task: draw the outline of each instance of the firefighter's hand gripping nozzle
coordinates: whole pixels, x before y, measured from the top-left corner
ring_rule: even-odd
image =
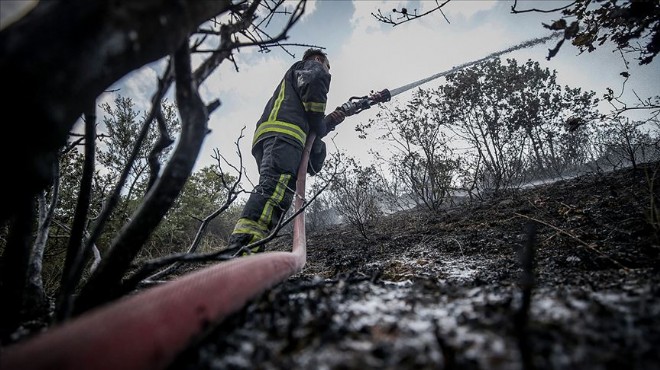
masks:
[[[348,101],[337,108],[342,110],[346,116],[350,116],[361,112],[366,109],[368,109],[372,106],[376,104],[389,101],[391,97],[390,91],[388,89],[384,89],[384,90],[372,93],[368,96],[356,97],[351,97]]]

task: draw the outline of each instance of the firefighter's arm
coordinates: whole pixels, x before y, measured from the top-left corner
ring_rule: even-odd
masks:
[[[323,167],[324,162],[326,155],[326,146],[324,142],[317,136],[312,146],[308,163],[307,169],[307,173],[313,176],[317,174]]]
[[[325,71],[319,63],[309,63],[309,69],[298,71],[296,78],[300,95],[311,130],[315,131],[319,137],[324,137],[328,130],[324,121],[327,98],[331,78],[330,74]]]
[[[325,116],[323,120],[323,124],[325,127],[327,132],[334,131],[335,127],[339,124],[345,119],[346,115],[343,110],[338,107],[338,108],[326,116]]]

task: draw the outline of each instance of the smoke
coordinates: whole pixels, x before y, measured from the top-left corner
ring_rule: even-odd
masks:
[[[480,63],[517,50],[533,47],[533,46],[544,43],[563,34],[562,32],[556,32],[549,36],[529,40],[506,49],[492,53],[480,59],[462,64],[446,71],[435,74],[431,76],[389,91],[392,97],[413,88],[430,81]]]

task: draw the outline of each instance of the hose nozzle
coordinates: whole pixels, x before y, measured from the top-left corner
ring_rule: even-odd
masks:
[[[348,101],[337,108],[342,110],[347,116],[353,115],[359,113],[364,110],[367,109],[376,104],[389,101],[391,97],[390,91],[387,89],[376,92],[372,92],[369,96],[355,97],[357,96],[351,97]]]

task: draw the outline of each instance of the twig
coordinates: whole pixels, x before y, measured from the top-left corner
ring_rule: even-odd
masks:
[[[57,298],[55,314],[56,320],[62,321],[70,317],[73,301],[73,295],[82,277],[85,263],[95,243],[85,243],[84,239],[91,199],[95,164],[95,156],[96,146],[95,139],[97,135],[95,105],[91,105],[85,114],[85,157],[83,167],[83,174],[81,179],[79,193],[67,247],[67,253],[60,282],[60,290]]]
[[[577,237],[553,225],[541,220],[537,219],[533,217],[524,215],[514,212],[515,215],[537,222],[552,228],[562,234],[568,236],[584,246],[609,260],[626,271],[630,269],[619,262],[608,256],[604,253],[594,248],[594,246],[583,241]]]
[[[446,21],[450,23],[441,8],[452,0],[446,0],[441,4],[436,0],[436,7],[433,8],[426,12],[421,14],[417,14],[417,9],[415,9],[413,14],[410,14],[406,8],[403,8],[400,10],[393,9],[393,13],[397,13],[402,14],[397,19],[393,19],[391,15],[386,16],[378,8],[378,14],[371,13],[371,15],[379,21],[386,24],[391,24],[392,26],[396,26],[407,22],[421,18],[430,14],[436,11],[440,11]]]
[[[194,239],[186,253],[188,254],[192,254],[196,251],[207,228],[209,223],[219,215],[228,209],[231,204],[236,200],[239,193],[237,189],[240,183],[243,172],[239,171],[238,177],[236,179],[231,185],[228,184],[221,167],[220,160],[217,156],[216,158],[220,172],[220,179],[227,191],[227,197],[224,203],[215,211],[202,220]],[[181,263],[174,263],[163,270],[148,277],[147,280],[157,280],[176,272],[180,264]],[[243,132],[244,127],[241,131],[241,133],[235,144],[240,154],[240,140],[244,137]],[[239,154],[239,168],[242,168],[242,156]],[[230,164],[236,170],[237,168]]]
[[[161,164],[159,159],[165,149],[175,142],[170,136],[168,132],[166,121],[162,112],[162,109],[159,105],[154,107],[158,130],[160,135],[158,140],[154,145],[149,154],[148,161],[150,168],[150,172],[145,193],[148,192],[158,178],[160,172]]]
[[[533,363],[533,358],[528,329],[529,313],[531,302],[532,291],[534,287],[534,246],[536,242],[536,224],[530,221],[527,227],[526,240],[524,244],[519,257],[522,269],[522,273],[520,279],[520,285],[522,293],[522,300],[521,305],[514,318],[519,350],[523,369],[530,370],[534,368]]]
[[[547,10],[534,8],[523,10],[518,10],[516,9],[518,2],[518,0],[514,0],[514,4],[512,5],[511,10],[512,14],[517,14],[531,12],[547,13],[551,13],[566,9],[576,4],[576,0],[571,3],[562,7]]]

